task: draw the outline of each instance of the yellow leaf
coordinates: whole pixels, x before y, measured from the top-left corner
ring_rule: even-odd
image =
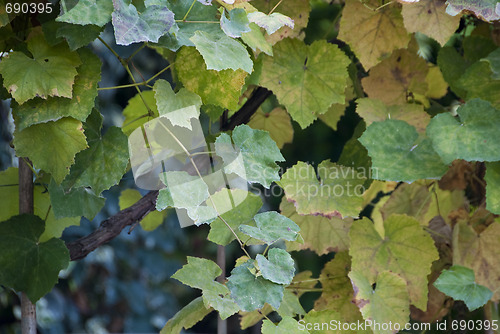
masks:
[[[269,113],[264,113],[260,108],[252,117],[248,123],[248,125],[254,129],[258,129],[268,131],[271,137],[280,149],[287,143],[291,143],[293,140],[293,133],[294,133],[290,117],[284,109],[279,107],[274,109]]]

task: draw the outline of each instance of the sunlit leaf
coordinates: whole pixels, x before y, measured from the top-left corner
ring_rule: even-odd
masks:
[[[500,162],[494,162],[492,163],[486,163],[486,173],[484,178],[486,182],[486,208],[493,213],[500,214]]]
[[[249,126],[254,129],[258,129],[268,131],[270,136],[276,143],[280,149],[287,143],[291,143],[293,139],[293,133],[294,133],[290,117],[285,109],[279,107],[274,109],[269,113],[265,113],[260,109],[254,114],[248,123]]]
[[[241,38],[245,44],[246,44],[256,53],[258,49],[268,55],[272,56],[273,54],[272,46],[265,38],[259,27],[254,23],[249,24],[250,31],[242,34]]]
[[[310,334],[309,330],[302,330],[299,328],[297,320],[296,320],[291,317],[285,317],[276,325],[267,319],[263,321],[261,330],[262,334],[279,334],[283,333],[296,334]]]
[[[242,34],[252,31],[248,24],[250,23],[245,10],[241,8],[236,8],[229,11],[229,19],[226,15],[225,10],[223,10],[220,21],[221,28],[227,36],[235,38],[242,37]]]
[[[173,316],[166,324],[160,332],[162,334],[180,334],[183,329],[188,329],[190,328],[200,321],[207,315],[214,310],[211,308],[206,308],[203,301],[202,297],[198,297],[192,301]]]
[[[261,240],[270,245],[280,239],[291,241],[296,240],[298,236],[299,228],[292,220],[274,211],[269,212],[266,212],[255,215],[256,227],[245,225],[240,225],[239,230],[245,234],[259,240]]]
[[[113,11],[113,2],[108,0],[79,0],[74,7],[64,13],[56,19],[56,21],[82,25],[86,25],[91,24],[99,26],[103,26],[111,20],[111,15]],[[61,8],[65,9],[67,1],[62,0],[61,3]]]
[[[463,12],[472,12],[478,17],[486,21],[492,21],[500,19],[500,14],[496,11],[496,7],[498,2],[495,0],[447,0],[448,8],[447,6],[446,12],[450,15],[457,15]]]
[[[254,12],[248,14],[248,19],[252,22],[256,24],[260,27],[265,29],[268,35],[270,35],[277,31],[280,27],[287,26],[293,29],[294,27],[294,23],[292,19],[280,13],[273,13],[269,15],[258,11]]]
[[[282,284],[290,284],[293,278],[295,271],[294,262],[289,253],[284,250],[277,248],[272,248],[268,253],[267,259],[262,254],[257,254],[256,259],[258,263],[260,271],[263,277],[275,283]]]

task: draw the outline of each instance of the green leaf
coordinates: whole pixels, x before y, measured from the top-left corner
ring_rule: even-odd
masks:
[[[496,50],[492,52],[486,57],[482,59],[481,60],[489,63],[491,71],[493,72],[491,78],[496,80],[500,80],[500,48],[497,48]]]
[[[208,289],[215,283],[214,279],[222,273],[222,271],[218,265],[214,262],[207,259],[188,256],[187,258],[188,264],[185,265],[175,273],[172,277],[189,286],[203,290]]]
[[[367,72],[368,70],[390,55],[395,49],[405,49],[410,41],[410,37],[404,26],[399,3],[383,7],[378,10],[373,10],[381,5],[382,1],[371,1],[362,3],[357,0],[347,0],[343,10],[340,22],[340,27],[339,38],[349,44],[350,47],[354,52]]]
[[[221,216],[225,221],[237,234],[239,238],[244,240],[248,237],[239,231],[238,227],[243,224],[249,224],[254,221],[252,220],[262,206],[262,201],[260,197],[252,193],[239,189],[231,189],[231,195],[235,203],[239,203],[235,208],[231,208],[218,205],[219,210],[226,211]],[[226,246],[235,239],[234,235],[220,218],[218,218],[210,224],[210,231],[208,236],[208,240],[220,245]],[[222,189],[219,196],[219,192],[213,195],[212,198],[216,203],[220,201],[216,198],[223,195],[229,191]],[[221,203],[224,203],[228,206],[232,204],[225,201]]]
[[[262,334],[279,334],[283,333],[296,334],[310,334],[309,330],[303,330],[299,329],[299,324],[296,320],[291,317],[284,317],[277,326],[267,319],[263,321],[261,331]]]
[[[206,307],[212,307],[219,312],[220,318],[223,320],[234,314],[240,310],[238,306],[230,297],[230,292],[228,288],[224,285],[214,281],[214,285],[208,289],[203,291],[203,299]]]
[[[420,1],[412,3],[403,3],[402,14],[406,30],[411,33],[416,32],[422,33],[436,40],[442,45],[446,43],[458,28],[460,21],[460,16],[451,16],[446,13],[446,3],[438,0],[428,0],[426,1]]]
[[[86,141],[81,122],[71,118],[64,118],[57,121],[34,125],[14,134],[14,144],[17,155],[21,157],[29,157],[36,167],[51,173],[56,182],[60,183],[69,172],[69,168],[74,162],[74,158],[77,153],[88,147]],[[48,150],[44,150],[40,148],[40,143],[44,143],[44,146],[51,148]]]
[[[168,207],[184,208],[185,209],[194,208],[200,205],[210,196],[207,184],[197,175],[193,176],[184,171],[170,171],[162,174],[161,178],[167,187],[168,188],[161,189],[158,196],[156,206],[157,210],[161,211]]]
[[[500,80],[492,80],[493,73],[489,65],[485,62],[479,61],[469,67],[460,78],[457,83],[461,88],[467,90],[466,96],[467,100],[478,98],[491,102],[495,108],[500,108]]]
[[[214,310],[211,308],[206,308],[203,301],[202,297],[198,297],[192,301],[178,312],[169,320],[160,332],[160,334],[180,334],[183,329],[188,329],[190,328],[200,321],[207,315]]]
[[[226,15],[224,8],[223,10],[220,21],[221,28],[227,36],[234,38],[242,37],[242,33],[243,34],[252,30],[249,26],[249,22],[246,11],[241,8],[235,8],[229,11],[229,20]]]
[[[318,177],[312,166],[300,161],[294,166],[286,171],[282,178],[278,183],[285,191],[286,200],[294,202],[297,212],[302,215],[306,214],[321,215],[327,217],[337,216],[352,217],[357,217],[361,208],[362,198],[361,196],[364,191],[363,185],[367,177],[359,173],[353,168],[338,165],[329,161],[325,160],[318,167]]]
[[[266,302],[276,309],[278,309],[283,298],[284,285],[277,284],[265,279],[261,276],[256,276],[251,272],[255,269],[254,260],[248,260],[248,261],[232,270],[231,275],[228,279],[227,286],[231,292],[231,296],[235,302],[239,305],[242,310],[249,311],[262,308]]]
[[[370,125],[359,139],[359,140],[367,149],[372,161],[372,178],[380,180],[411,182],[420,179],[438,179],[446,172],[447,167],[433,148],[430,138],[420,137],[415,127],[403,121],[389,119],[382,122],[375,122]]]
[[[229,69],[220,71],[208,70],[203,58],[195,48],[186,48],[186,47],[177,52],[175,66],[179,79],[183,84],[185,88],[197,94],[201,97],[204,104],[211,104],[223,107],[223,108],[233,110],[237,109],[241,90],[244,84],[247,73],[240,69],[234,71]]]
[[[448,6],[446,10],[446,13],[453,16],[460,14],[463,12],[469,13],[470,12],[474,13],[475,15],[483,20],[488,21],[500,20],[500,14],[495,11],[497,3],[497,0],[449,0],[446,2]]]
[[[52,207],[56,218],[72,217],[83,216],[91,220],[95,217],[104,206],[105,202],[105,198],[96,195],[90,190],[84,187],[74,188],[66,193],[63,187],[52,181],[49,185],[48,190],[49,190]]]
[[[445,163],[450,163],[456,159],[463,159],[469,161],[495,161],[500,160],[500,134],[496,130],[500,125],[500,112],[496,109],[488,102],[478,99],[474,99],[461,106],[457,110],[458,118],[453,117],[450,113],[443,113],[436,116],[432,119],[427,129],[427,134],[432,140],[433,147],[441,157]]]
[[[233,173],[237,175],[251,183],[261,183],[265,188],[269,188],[272,182],[279,180],[279,167],[275,161],[285,161],[275,142],[270,137],[268,132],[260,130],[255,130],[246,125],[239,125],[232,131],[232,139],[235,146],[235,150],[233,149],[229,135],[223,133],[217,139],[215,143],[215,148],[217,155],[223,158],[225,164],[224,169],[226,173]]]
[[[242,34],[241,38],[245,44],[246,44],[256,53],[258,49],[268,55],[272,56],[273,54],[272,46],[265,38],[259,27],[254,23],[250,23],[249,26],[251,31]]]
[[[409,100],[409,96],[424,95],[427,91],[427,84],[426,79],[428,72],[428,67],[426,61],[415,53],[403,49],[394,51],[389,57],[370,69],[369,76],[362,79],[362,84],[365,91],[370,98],[376,98],[389,105],[400,104],[404,104]]]
[[[46,242],[40,243],[39,238],[44,230],[44,221],[37,216],[24,214],[24,215],[15,216],[8,220],[0,223],[0,266],[2,269],[0,272],[0,284],[10,287],[18,291],[25,292],[31,301],[35,302],[51,290],[58,280],[59,271],[65,269],[69,263],[69,253],[63,241],[58,239],[51,239]]]
[[[202,103],[201,99],[198,95],[183,88],[182,88],[175,94],[170,85],[167,81],[161,79],[155,82],[154,89],[156,102],[159,114],[166,117],[174,126],[177,125],[191,129],[191,118],[198,118],[200,113],[198,113]]]
[[[290,219],[274,211],[269,212],[260,213],[254,216],[257,227],[246,225],[240,225],[239,230],[245,234],[259,240],[261,240],[270,245],[280,239],[291,241],[293,241],[297,239],[300,228]]]
[[[156,229],[159,225],[163,223],[164,217],[166,216],[166,212],[160,212],[155,210],[148,213],[147,216],[142,219],[140,223],[142,228],[147,231],[152,231]],[[120,210],[124,210],[134,204],[143,197],[140,192],[134,189],[126,189],[121,192],[119,199],[119,204]]]
[[[81,217],[56,219],[51,204],[49,195],[44,186],[35,184],[34,189],[34,214],[40,217],[45,217],[45,229],[39,239],[40,242],[44,242],[52,238],[57,238],[61,237],[63,230],[67,227],[74,225],[79,225]],[[0,173],[0,185],[4,191],[0,192],[0,201],[1,205],[0,212],[0,221],[4,221],[19,213],[19,190],[18,169],[11,167]]]
[[[349,246],[349,230],[352,222],[334,217],[329,218],[315,215],[301,215],[296,212],[294,204],[283,198],[280,207],[282,214],[296,223],[300,229],[300,233],[303,243],[298,240],[294,242],[286,242],[287,251],[310,249],[319,255],[323,255],[333,251],[337,252],[347,250]]]
[[[460,221],[454,226],[453,233],[453,264],[467,267],[471,269],[475,272],[475,281],[479,284],[488,288],[494,293],[493,300],[500,300],[500,290],[498,290],[498,277],[500,277],[500,268],[497,261],[500,257],[500,223],[494,222],[480,233],[476,232],[473,227],[468,225],[466,221]]]
[[[71,168],[70,173],[65,179],[63,184],[66,189],[77,187],[91,187],[95,194],[99,194],[103,191],[118,183],[125,172],[129,161],[128,144],[127,137],[120,128],[114,126],[109,128],[103,137],[101,134],[102,126],[102,115],[95,109],[87,121],[84,125],[85,134],[88,142],[89,148],[78,153],[75,158],[75,163]]]
[[[272,139],[280,149],[287,143],[292,143],[293,139],[293,128],[290,117],[284,108],[277,107],[269,113],[264,113],[260,107],[247,124],[254,129],[258,129],[267,131]]]
[[[70,99],[59,97],[49,97],[45,99],[37,97],[21,105],[13,105],[14,116],[17,130],[20,131],[34,124],[43,123],[50,121],[55,121],[65,117],[72,117],[83,122],[87,118],[95,104],[95,99],[97,96],[97,84],[100,80],[101,63],[98,57],[88,49],[84,48],[77,52],[85,62],[77,68],[78,75],[76,76],[73,88],[73,97]]]
[[[355,302],[363,315],[364,320],[371,320],[376,323],[385,324],[392,323],[392,328],[384,330],[383,326],[373,328],[373,333],[378,334],[380,333],[389,334],[395,333],[394,329],[395,324],[399,324],[399,328],[403,328],[409,321],[409,299],[405,280],[398,274],[388,271],[383,271],[373,280],[364,275],[365,270],[352,270],[349,274],[355,293]],[[427,283],[425,276],[422,280]]]
[[[159,38],[168,32],[174,23],[174,13],[163,5],[153,5],[147,6],[143,12],[139,13],[133,4],[126,4],[124,0],[113,0],[114,10],[112,14],[112,23],[114,28],[116,43],[120,45],[129,45],[133,43],[144,42],[158,42]]]
[[[125,120],[123,122],[122,128],[125,134],[130,135],[134,130],[142,125],[147,122],[159,116],[158,112],[155,98],[155,94],[153,90],[150,90],[142,92],[143,101],[140,94],[136,94],[135,96],[128,100],[128,104],[123,111],[123,115],[125,116]],[[148,110],[145,105],[145,102],[150,109],[153,115],[149,115]]]
[[[493,294],[490,289],[477,283],[475,280],[475,275],[473,270],[459,265],[454,265],[447,270],[443,270],[441,274],[434,283],[435,288],[436,287],[442,292],[456,300],[463,300],[471,312],[472,311],[483,306],[492,298]]]
[[[241,69],[251,74],[253,67],[253,63],[248,53],[243,45],[239,42],[231,38],[224,34],[212,35],[203,31],[196,31],[194,35],[190,39],[203,57],[205,61],[208,70],[214,70],[219,71],[227,69],[237,70]]]
[[[258,11],[254,12],[248,14],[248,19],[252,22],[256,24],[260,27],[266,30],[267,34],[271,35],[279,29],[284,26],[289,26],[292,30],[294,27],[294,21],[290,18],[280,13],[273,13],[269,15]]]
[[[425,311],[427,304],[427,277],[430,273],[432,262],[440,258],[431,237],[420,225],[418,221],[405,215],[392,215],[383,222],[383,235],[379,234],[370,220],[366,219],[361,220],[352,225],[350,233],[351,245],[349,252],[352,258],[352,272],[363,272],[367,279],[373,284],[378,274],[388,270],[401,276],[404,280],[405,290],[407,286],[411,304]]]
[[[291,283],[295,272],[294,262],[289,253],[284,250],[277,248],[272,248],[268,253],[268,260],[262,254],[257,254],[256,259],[263,277],[275,283],[287,285]]]
[[[60,22],[64,22],[81,25],[86,25],[90,24],[102,27],[111,20],[111,14],[113,11],[113,2],[106,0],[79,0],[74,7],[57,18],[56,21]],[[61,7],[65,9],[65,1],[61,1]]]
[[[460,77],[464,74],[466,70],[470,65],[455,49],[456,48],[448,46],[441,48],[438,54],[437,63],[442,73],[445,80],[448,84],[453,92],[462,97],[466,97],[466,91],[459,82]]]
[[[347,67],[349,60],[341,50],[336,46],[323,41],[317,41],[309,46],[296,39],[287,39],[274,46],[274,57],[265,57],[263,63],[261,85],[271,89],[277,97],[280,103],[284,105],[291,116],[304,129],[316,119],[318,114],[326,113],[333,103],[345,103],[345,97],[344,92],[348,76]]]
[[[81,64],[80,58],[76,52],[71,52],[65,43],[61,43],[51,47],[46,41],[40,29],[36,29],[32,33],[27,43],[27,47],[33,57],[29,57],[20,51],[11,52],[0,63],[0,73],[4,80],[4,86],[18,103],[22,104],[28,100],[37,96],[45,99],[49,96],[60,96],[70,98],[72,97],[72,88],[77,72],[76,67]]]
[[[60,27],[57,31],[56,37],[61,37],[65,38],[68,43],[70,50],[74,51],[75,50],[87,45],[96,39],[100,34],[104,28],[96,25],[88,25],[82,26],[74,24],[69,24],[61,23]]]
[[[486,163],[486,173],[484,179],[486,182],[486,208],[493,213],[500,214],[500,162],[494,162],[492,163]]]

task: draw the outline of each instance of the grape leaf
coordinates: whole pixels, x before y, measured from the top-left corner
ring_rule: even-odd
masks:
[[[356,99],[357,107],[356,112],[362,117],[368,127],[374,122],[380,122],[389,119],[401,120],[415,127],[418,133],[425,133],[426,128],[430,120],[430,115],[424,111],[424,107],[419,104],[410,104],[388,105],[377,99],[366,98]]]
[[[494,129],[500,125],[500,114],[498,110],[492,107],[490,103],[479,99],[473,99],[458,108],[457,113],[460,119],[457,119],[448,113],[443,113],[435,116],[431,121],[427,129],[427,134],[432,140],[433,147],[436,151],[446,163],[450,163],[455,159],[463,159],[469,161],[495,161],[500,160],[500,134]]]
[[[241,69],[251,74],[253,67],[253,63],[248,53],[243,45],[239,42],[222,33],[217,35],[212,35],[204,31],[196,31],[190,39],[203,57],[207,69],[219,71],[227,69],[237,70]]]
[[[274,13],[267,15],[264,13],[256,11],[248,14],[248,18],[250,22],[256,23],[259,27],[266,29],[267,34],[271,35],[279,29],[284,26],[289,26],[292,30],[294,27],[294,21],[290,18],[280,13]]]
[[[228,279],[227,286],[231,292],[231,296],[235,302],[239,305],[242,310],[249,311],[262,308],[266,302],[276,309],[278,309],[283,298],[284,285],[277,284],[265,279],[261,276],[256,276],[251,272],[255,269],[254,260],[248,260],[248,261],[239,266],[234,268],[231,272],[231,275]]]
[[[491,78],[496,80],[500,80],[500,48],[497,48],[496,50],[492,52],[486,57],[482,59],[481,60],[489,63],[492,73]]]
[[[396,50],[392,55],[375,66],[370,71],[369,76],[362,79],[362,84],[367,95],[371,98],[376,98],[389,105],[400,104],[406,103],[410,98],[416,94],[424,95],[427,90],[427,85],[426,78],[428,71],[428,67],[424,59],[407,50]]]
[[[258,10],[264,13],[270,13],[273,8],[279,4],[276,10],[280,13],[292,19],[293,21],[293,29],[289,26],[284,26],[271,35],[266,36],[266,39],[273,45],[279,41],[288,38],[296,38],[303,39],[303,34],[302,30],[307,26],[311,10],[311,6],[309,1],[297,0],[291,0],[279,2],[279,0],[253,0],[252,3]],[[252,12],[247,10],[248,13]]]
[[[172,277],[178,280],[182,283],[194,288],[197,288],[202,290],[209,289],[217,282],[213,280],[223,272],[218,265],[214,262],[210,260],[202,258],[187,256],[187,262],[189,262],[176,272]]]
[[[102,126],[102,115],[95,109],[87,121],[84,125],[85,133],[89,147],[85,150],[78,153],[75,158],[75,163],[71,168],[70,173],[65,179],[63,184],[66,189],[77,187],[91,187],[95,194],[99,194],[103,191],[118,183],[125,172],[129,161],[128,144],[127,137],[120,128],[114,126],[109,128],[103,137],[101,134]]]
[[[362,65],[367,71],[391,54],[394,50],[406,47],[411,40],[404,26],[399,4],[395,4],[387,6],[376,11],[366,7],[364,3],[357,0],[347,0],[342,15],[340,22],[340,27],[339,38],[349,44],[352,49],[360,60]],[[370,1],[365,4],[369,7],[377,7],[383,4],[379,1]]]
[[[262,254],[257,254],[256,259],[258,263],[260,271],[263,277],[275,283],[287,285],[291,283],[295,272],[294,262],[289,253],[284,250],[277,248],[272,248],[268,253],[267,260]]]
[[[229,20],[226,16],[226,13],[224,9],[223,10],[220,21],[221,28],[227,36],[234,38],[242,37],[242,34],[252,31],[248,24],[250,23],[245,10],[241,8],[234,8],[229,11]]]
[[[150,212],[142,219],[140,223],[142,228],[147,231],[152,231],[156,229],[163,221],[166,215],[166,212],[160,212],[155,210]],[[120,210],[124,210],[134,204],[143,197],[140,192],[134,189],[126,189],[121,192],[119,199],[119,204]]]
[[[273,324],[270,320],[264,320],[262,324],[261,333],[264,334],[279,334],[283,333],[296,334],[311,334],[307,329],[304,330],[300,329],[299,323],[291,317],[284,317],[279,323],[278,325]]]
[[[211,308],[206,308],[203,301],[202,297],[198,297],[193,300],[187,305],[178,312],[171,318],[169,320],[160,332],[160,334],[180,334],[183,329],[188,329],[190,328],[200,321],[207,315],[214,310]]]
[[[367,178],[363,175],[359,175],[354,168],[342,166],[336,164],[329,161],[325,160],[318,167],[319,180],[312,166],[300,161],[294,166],[286,171],[282,178],[278,183],[284,190],[286,199],[294,202],[298,214],[306,214],[321,215],[326,217],[339,216],[344,216],[357,217],[361,208],[363,188],[363,184]]]
[[[257,227],[246,225],[240,225],[239,230],[245,234],[252,237],[263,241],[268,244],[271,244],[280,239],[292,241],[297,239],[300,228],[290,219],[274,211],[260,213],[254,216]]]
[[[77,68],[78,74],[75,79],[73,87],[73,97],[70,99],[59,97],[49,97],[45,100],[41,98],[37,97],[21,105],[13,105],[14,116],[16,121],[16,129],[20,131],[34,124],[43,123],[50,121],[55,121],[63,117],[72,117],[83,122],[91,112],[95,104],[95,99],[97,95],[97,84],[100,80],[101,63],[98,57],[88,49],[84,48],[78,51],[79,56],[86,61]]]
[[[448,84],[453,92],[462,97],[466,97],[466,91],[458,81],[463,74],[470,65],[455,49],[455,48],[447,46],[442,48],[441,49],[438,54],[437,63],[442,73],[445,80]]]
[[[273,53],[272,46],[265,38],[259,27],[254,22],[249,24],[250,31],[242,34],[241,39],[242,37],[243,42],[249,46],[255,53],[259,50],[272,57]]]
[[[271,138],[281,150],[286,143],[292,143],[293,139],[293,133],[294,133],[290,117],[283,108],[277,107],[269,113],[264,113],[260,107],[247,124],[254,129],[258,129],[268,131]]]
[[[398,332],[394,330],[395,324],[399,324],[399,328],[403,328],[409,321],[409,299],[405,280],[399,275],[393,272],[387,271],[380,272],[375,279],[371,279],[364,274],[365,270],[352,270],[349,274],[354,290],[355,302],[366,320],[371,320],[376,323],[385,324],[393,323],[391,328],[385,330],[383,326],[377,327],[373,327],[373,333],[377,334],[381,333],[390,334]],[[425,276],[422,281],[427,282]]]
[[[252,193],[246,192],[240,189],[232,189],[231,192],[235,203],[240,203],[234,209],[226,210],[230,208],[221,207],[222,211],[226,211],[221,216],[230,227],[235,231],[239,238],[245,240],[246,236],[241,232],[239,231],[238,227],[243,224],[249,224],[262,206],[262,201],[260,197]],[[224,222],[219,218],[218,218],[210,224],[210,231],[208,235],[208,240],[220,245],[226,246],[235,239],[234,234],[229,230]],[[217,196],[218,192],[212,196],[212,199]],[[227,201],[223,201],[227,205],[231,205]],[[218,202],[216,197],[214,201]]]
[[[383,235],[379,234],[370,220],[366,219],[361,220],[352,225],[350,233],[351,246],[349,252],[352,258],[352,272],[360,271],[366,274],[365,278],[373,284],[376,280],[376,275],[388,270],[400,275],[408,286],[408,291],[410,298],[411,304],[425,311],[427,304],[427,277],[430,272],[432,262],[438,259],[439,255],[429,234],[423,230],[418,221],[411,217],[404,215],[392,215],[383,222]],[[418,253],[418,257],[414,256]]]
[[[14,144],[17,156],[24,157],[29,157],[36,167],[51,173],[56,182],[60,183],[69,172],[69,168],[74,162],[74,158],[77,153],[88,147],[86,141],[81,122],[71,118],[64,118],[55,122],[51,122],[34,125],[14,134]],[[50,147],[50,150],[40,150],[39,143],[44,143],[45,147]]]
[[[184,47],[178,52],[176,58],[176,69],[179,79],[183,84],[185,88],[199,95],[204,104],[213,104],[228,109],[233,110],[237,109],[241,90],[245,80],[247,73],[240,69],[234,71],[229,69],[220,71],[208,70],[203,58],[195,48],[188,48]]]
[[[80,217],[72,218],[66,218],[56,219],[51,206],[50,197],[44,186],[35,184],[34,189],[34,214],[40,217],[45,217],[45,229],[39,239],[40,242],[44,242],[52,238],[59,238],[65,228],[74,225],[79,225],[80,221]],[[6,191],[0,192],[0,201],[1,205],[0,214],[0,221],[6,220],[19,213],[19,188],[18,169],[11,167],[0,173],[0,184]]]
[[[442,45],[446,43],[458,28],[460,21],[460,16],[451,16],[446,13],[446,6],[445,2],[437,0],[425,0],[412,3],[403,3],[402,14],[406,30],[411,33],[416,32],[422,33],[436,40]]]
[[[58,280],[59,271],[65,269],[69,263],[69,253],[63,241],[58,239],[53,238],[43,243],[39,243],[39,238],[44,230],[44,221],[37,216],[25,214],[12,217],[6,221],[0,223],[0,266],[2,269],[0,272],[0,283],[19,291],[25,292],[31,301],[35,302],[51,290]]]
[[[430,139],[419,137],[417,130],[414,127],[403,121],[389,119],[382,122],[375,122],[370,125],[359,139],[359,140],[367,149],[372,161],[372,178],[380,180],[411,182],[420,179],[429,178],[427,179],[439,178],[446,172],[447,168],[438,154],[434,150]]]
[[[500,223],[494,222],[479,234],[470,226],[464,221],[457,223],[453,230],[453,264],[467,267],[473,270],[475,274],[475,282],[488,288],[495,293],[492,300],[496,301],[500,300],[500,292],[498,289],[498,277],[500,277],[500,268],[498,265],[498,259],[500,256]]]
[[[492,163],[486,163],[486,173],[484,179],[486,182],[486,208],[493,213],[500,214],[500,162],[494,162]]]
[[[197,207],[205,201],[210,196],[207,184],[197,175],[193,176],[184,171],[171,171],[163,173],[161,177],[162,183],[163,181],[168,188],[161,189],[158,196],[156,206],[157,210],[161,211],[168,207],[172,207],[188,209]]]
[[[59,22],[64,22],[81,25],[86,25],[90,24],[102,27],[111,20],[111,15],[113,11],[113,3],[108,0],[79,0],[74,7],[67,11],[55,20]],[[62,0],[61,2],[61,6],[64,10],[67,1]]]
[[[285,106],[293,119],[299,123],[302,128],[308,127],[316,118],[318,114],[326,113],[333,103],[344,103],[345,99],[344,92],[348,76],[347,67],[349,60],[339,48],[324,41],[317,41],[308,46],[296,39],[287,39],[274,46],[274,57],[265,57],[263,63],[261,85],[273,90],[280,103]]]
[[[288,251],[311,249],[319,255],[323,255],[333,251],[336,252],[347,250],[349,246],[349,238],[348,234],[352,221],[344,220],[334,217],[329,218],[315,215],[299,215],[296,211],[293,203],[287,201],[284,197],[280,206],[281,213],[296,223],[300,229],[300,233],[303,243],[300,243],[298,240],[294,242],[286,242],[286,246]]]
[[[49,96],[60,96],[70,98],[72,97],[72,86],[77,72],[76,67],[82,64],[77,52],[71,52],[65,43],[61,43],[51,47],[46,41],[43,34],[40,29],[35,29],[30,35],[27,44],[27,48],[32,53],[32,58],[19,51],[10,52],[0,63],[0,73],[4,80],[4,86],[12,95],[18,104],[22,104],[28,100],[37,96],[45,99]]]
[[[123,112],[125,119],[122,126],[123,132],[129,136],[134,130],[142,125],[147,122],[159,116],[157,108],[156,101],[154,95],[154,91],[151,90],[142,92],[143,101],[140,94],[136,94],[135,96],[128,100],[128,103]],[[149,115],[148,110],[145,105],[144,100],[150,109],[153,115]]]
[[[87,45],[96,39],[105,28],[94,25],[86,25],[83,27],[79,25],[72,24],[60,23],[60,26],[57,31],[56,37],[63,37],[67,42],[71,51],[73,51]]]
[[[491,102],[495,108],[500,108],[500,80],[493,80],[492,77],[493,73],[489,65],[485,62],[479,61],[469,67],[461,77],[456,84],[466,91],[466,99],[470,100],[475,98],[479,98]]]
[[[83,216],[91,220],[95,217],[104,206],[105,202],[105,198],[96,195],[90,190],[84,187],[74,188],[67,192],[65,192],[63,187],[52,181],[49,185],[48,190],[49,190],[52,207],[55,217],[58,219],[66,217],[74,217]]]
[[[239,311],[239,307],[231,298],[229,289],[224,285],[214,281],[214,285],[208,289],[203,291],[203,299],[206,307],[212,307],[219,312],[219,315],[222,320],[224,320]]]
[[[124,0],[113,0],[114,10],[112,14],[112,23],[114,28],[116,43],[120,45],[128,45],[139,42],[158,42],[159,38],[168,32],[174,23],[174,13],[168,9],[165,5],[149,5],[143,12],[139,13],[133,4],[126,4]]]
[[[456,300],[463,300],[471,312],[472,311],[486,304],[493,295],[492,291],[486,287],[476,283],[475,279],[475,275],[473,270],[459,265],[455,265],[446,270],[443,270],[441,274],[433,284],[442,292]]]
[[[348,276],[350,269],[350,258],[347,252],[337,252],[333,260],[326,263],[323,268],[319,277],[322,287],[322,295],[315,301],[314,310],[332,310],[336,311],[344,322],[354,322],[362,318],[361,314],[356,306],[352,301],[354,297],[353,287]]]
[[[429,70],[426,77],[427,89],[425,96],[433,99],[437,99],[441,98],[447,94],[448,90],[448,85],[443,76],[442,72],[438,66],[433,65],[429,66]]]
[[[446,13],[453,16],[460,14],[463,12],[472,12],[479,18],[486,21],[492,21],[500,19],[500,14],[495,11],[496,10],[497,0],[447,0],[448,7],[446,9]]]
[[[223,133],[217,139],[215,143],[215,149],[218,156],[222,157],[225,163],[224,169],[226,173],[233,173],[241,177],[251,183],[261,183],[265,188],[269,188],[272,182],[279,180],[279,167],[275,161],[285,161],[275,142],[270,137],[268,132],[253,129],[246,125],[240,125],[233,130],[232,137],[235,146],[235,150],[232,149],[231,140],[229,135]]]

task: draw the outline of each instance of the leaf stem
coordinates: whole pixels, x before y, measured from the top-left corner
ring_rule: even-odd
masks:
[[[127,63],[139,52],[148,44],[144,43],[138,48],[125,60]]]
[[[271,15],[277,7],[281,4],[283,0],[280,0],[270,11],[268,14],[269,15]]]
[[[188,15],[192,9],[194,5],[197,0],[193,0],[193,1],[190,7],[184,16],[182,20],[182,21],[186,20],[186,19]]]
[[[123,60],[109,45],[99,36],[98,35],[98,39],[104,44],[106,48],[111,51],[116,58],[123,64]]]

